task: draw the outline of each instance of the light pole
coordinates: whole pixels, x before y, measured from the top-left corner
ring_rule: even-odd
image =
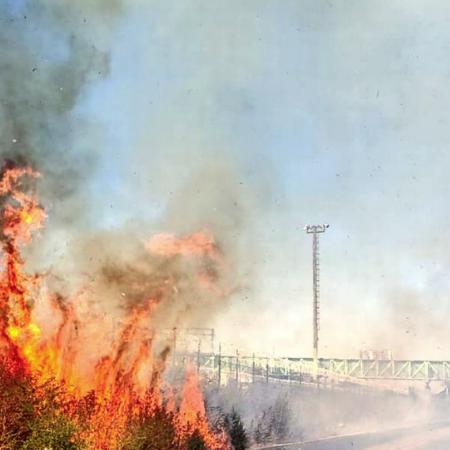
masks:
[[[319,305],[320,289],[320,270],[319,247],[319,233],[324,233],[329,226],[328,224],[321,225],[305,225],[304,228],[307,234],[313,234],[313,358],[316,365],[318,364],[318,333],[320,326],[320,318],[319,311],[320,303]]]

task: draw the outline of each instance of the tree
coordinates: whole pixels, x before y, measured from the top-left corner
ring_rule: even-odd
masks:
[[[271,419],[272,425],[272,431],[275,438],[277,442],[284,440],[288,437],[290,432],[291,412],[289,401],[286,396],[281,396],[277,398],[277,399],[274,407],[272,411],[272,415]]]
[[[261,421],[257,421],[256,427],[253,420],[250,427],[253,431],[253,440],[255,444],[260,445],[264,443],[263,436],[262,424]]]
[[[287,438],[290,433],[291,411],[289,401],[286,396],[278,397],[274,405],[269,407],[263,411],[261,415],[256,418],[252,425],[252,433],[253,441],[258,445],[262,444],[275,443],[281,442]]]
[[[195,430],[193,434],[187,438],[185,448],[186,446],[186,450],[207,450],[205,443],[198,430]]]
[[[234,450],[246,450],[248,447],[248,436],[240,416],[233,407],[232,411],[227,420],[227,429],[231,444]]]

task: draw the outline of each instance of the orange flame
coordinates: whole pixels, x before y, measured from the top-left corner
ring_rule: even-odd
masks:
[[[185,256],[213,256],[218,252],[213,238],[206,231],[200,231],[188,237],[177,239],[172,235],[165,233],[157,235],[151,238],[146,245],[146,248],[153,253],[169,257],[178,255]]]
[[[227,440],[225,434],[219,435],[212,434],[207,418],[203,394],[200,388],[200,381],[194,366],[189,366],[187,372],[186,380],[183,389],[182,401],[178,418],[180,426],[189,434],[193,434],[197,430],[209,449],[214,450],[219,450],[227,448]]]
[[[67,301],[47,292],[42,276],[27,274],[21,254],[22,247],[30,242],[34,234],[43,227],[46,217],[45,211],[37,202],[34,183],[41,175],[29,167],[4,167],[0,184],[0,241],[2,270],[0,274],[0,351],[13,352],[22,367],[41,380],[56,378],[69,386],[71,394],[80,400],[89,392],[93,391],[97,400],[96,409],[91,413],[92,436],[86,437],[91,450],[107,450],[116,446],[130,416],[139,414],[140,406],[145,405],[146,410],[155,411],[162,405],[161,386],[168,350],[155,357],[153,350],[154,333],[149,330],[147,324],[159,302],[150,299],[142,305],[133,309],[115,331],[113,342],[100,356],[80,354],[80,333],[85,333],[85,347],[95,347],[102,339],[102,332],[111,331],[111,321],[93,314],[88,324],[83,320],[84,314],[90,314],[83,304],[89,294],[84,292]],[[211,450],[229,449],[225,437],[214,435],[209,427],[198,377],[191,371],[186,379],[181,406],[174,420],[180,435],[185,435],[187,430],[197,430]],[[177,255],[203,257],[211,257],[217,254],[217,249],[211,236],[203,231],[186,238],[176,239],[169,235],[160,235],[150,240],[146,249],[164,256]],[[211,278],[203,274],[204,282],[212,283]],[[174,404],[174,399],[169,397],[169,403]],[[40,315],[45,316],[45,320],[40,319]]]

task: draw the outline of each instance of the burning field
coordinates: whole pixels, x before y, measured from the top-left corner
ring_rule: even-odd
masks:
[[[197,373],[187,365],[174,363],[171,329],[202,326],[223,307],[237,285],[241,286],[244,271],[235,267],[239,231],[243,220],[243,186],[236,187],[232,169],[215,157],[203,159],[188,156],[189,168],[165,151],[174,144],[165,140],[159,145],[140,145],[140,137],[145,140],[148,126],[136,133],[124,129],[116,142],[114,119],[101,115],[109,113],[108,98],[101,89],[121,75],[120,33],[142,16],[142,9],[152,13],[152,5],[128,0],[23,0],[0,3],[0,218],[0,450],[88,449],[123,450],[141,449],[180,450],[200,448],[219,450],[231,447],[223,426],[208,417]],[[130,98],[131,110],[127,110],[125,98],[119,100],[116,121],[129,123],[150,117],[134,102],[140,95],[134,87],[122,93]],[[133,61],[151,59],[147,53],[133,56]],[[193,147],[184,142],[181,151],[188,153]],[[158,128],[157,117],[153,117],[153,127]],[[226,180],[217,185],[219,175]]]
[[[3,166],[0,183],[2,267],[0,283],[0,349],[1,353],[0,400],[0,448],[105,449],[176,449],[203,448],[217,450],[229,448],[226,436],[220,426],[211,426],[208,422],[198,377],[193,369],[186,370],[184,387],[172,386],[163,377],[171,350],[170,343],[157,335],[162,317],[171,314],[170,323],[176,325],[186,310],[195,306],[183,302],[183,290],[197,286],[197,297],[220,299],[223,294],[218,273],[225,268],[223,258],[212,237],[206,231],[178,239],[170,235],[154,236],[143,248],[140,260],[135,269],[118,264],[105,265],[97,276],[109,281],[120,297],[120,315],[114,320],[102,310],[96,298],[96,289],[87,287],[67,297],[52,291],[48,281],[49,274],[29,273],[25,266],[26,247],[43,231],[47,216],[37,197],[37,186],[42,175],[31,167],[6,161]]]

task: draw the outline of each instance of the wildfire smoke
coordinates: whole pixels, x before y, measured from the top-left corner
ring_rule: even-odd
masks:
[[[129,421],[143,413],[155,414],[168,402],[175,406],[174,398],[163,398],[161,392],[164,382],[163,375],[170,350],[168,342],[160,351],[155,346],[157,331],[155,324],[160,309],[165,312],[167,305],[182,300],[176,282],[188,287],[186,279],[180,281],[180,273],[170,275],[158,273],[147,279],[144,272],[138,272],[126,290],[125,283],[130,280],[117,266],[105,268],[103,275],[114,280],[125,292],[124,316],[115,330],[107,327],[113,322],[105,315],[89,312],[91,290],[82,291],[66,299],[48,289],[45,275],[26,273],[23,249],[44,225],[46,213],[37,200],[35,186],[40,174],[29,167],[6,163],[3,169],[0,183],[2,271],[0,275],[0,341],[3,357],[32,377],[38,387],[52,380],[65,384],[65,392],[71,399],[68,415],[90,396],[94,395],[95,405],[89,418],[90,425],[89,446],[93,449],[115,449]],[[187,378],[180,407],[172,406],[174,410],[172,419],[178,439],[198,433],[211,450],[227,449],[226,437],[212,433],[208,424],[198,378],[190,371]],[[151,239],[147,247],[162,259],[194,257],[202,261],[194,266],[202,273],[220,253],[212,237],[202,233],[178,240],[165,236]],[[209,276],[206,286],[198,289],[217,289],[217,274]],[[206,278],[199,276],[193,279],[200,283]]]

